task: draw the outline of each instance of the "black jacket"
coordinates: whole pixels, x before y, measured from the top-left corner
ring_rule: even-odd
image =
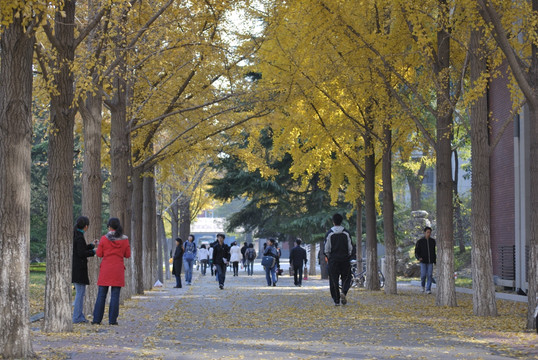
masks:
[[[223,259],[226,259],[228,263],[230,259],[230,248],[227,244],[223,243],[221,246],[217,241],[211,244],[214,249],[213,254],[213,264],[223,265],[225,263]]]
[[[180,276],[181,272],[183,257],[183,250],[182,245],[178,245],[180,246],[176,246],[175,252],[173,258],[173,262],[172,273],[173,275]]]
[[[81,231],[75,230],[73,240],[73,248],[72,271],[72,283],[78,283],[82,284],[89,285],[89,280],[87,262],[87,258],[95,255],[94,244],[87,244],[84,235]]]
[[[423,237],[417,241],[415,248],[415,255],[416,259],[423,263],[430,264],[436,264],[436,240],[430,237],[427,241],[425,237]]]
[[[297,268],[303,266],[303,261],[305,266],[307,263],[307,254],[306,250],[299,246],[295,246],[290,252],[290,264]]]

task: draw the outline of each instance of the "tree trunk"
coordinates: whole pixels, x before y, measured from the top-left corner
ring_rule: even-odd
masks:
[[[142,238],[143,230],[143,211],[142,207],[143,201],[143,186],[142,171],[138,168],[133,168],[133,176],[131,180],[132,184],[132,210],[131,235],[132,263],[132,273],[133,291],[137,294],[144,294],[143,268],[143,242]]]
[[[100,238],[101,232],[102,189],[101,166],[101,132],[102,110],[102,101],[101,97],[88,93],[85,103],[80,107],[80,111],[83,121],[84,143],[84,159],[82,173],[82,215],[87,216],[90,222],[90,225],[86,234],[86,240],[90,242]],[[86,290],[84,305],[84,314],[91,314],[97,295],[97,286],[96,286],[99,270],[100,260],[96,257],[88,259],[88,272],[90,283]]]
[[[143,266],[144,290],[150,290],[152,287],[156,279],[156,259],[157,255],[156,238],[156,219],[155,214],[156,210],[155,197],[155,184],[153,174],[149,174],[153,171],[148,171],[146,176],[143,177],[143,218],[143,234],[142,238],[143,244]]]
[[[158,277],[161,282],[164,282],[164,279],[169,280],[171,277],[170,267],[169,263],[170,253],[169,248],[167,242],[166,236],[163,219],[161,214],[157,214],[157,239],[159,246],[158,258],[157,271]],[[163,266],[164,268],[164,275],[163,272]]]
[[[495,296],[495,287],[493,279],[493,270],[490,237],[490,160],[487,95],[483,94],[470,107],[472,166],[473,170],[472,175],[472,248],[471,252],[473,287],[473,311],[476,316],[497,316],[497,310]],[[487,65],[481,43],[482,29],[471,31],[470,45],[471,49],[470,68],[470,79],[472,84],[487,72]]]
[[[367,265],[366,288],[369,290],[379,290],[378,262],[377,255],[376,211],[375,190],[375,154],[369,130],[364,137],[366,154],[365,157],[365,179],[364,183],[365,189],[366,232],[366,259]]]
[[[356,202],[357,207],[356,222],[356,236],[357,240],[356,247],[356,252],[357,268],[359,272],[363,270],[364,264],[363,265],[362,242],[362,215],[363,203],[361,198],[359,195]]]
[[[386,294],[397,294],[396,263],[396,243],[394,229],[394,203],[392,185],[392,132],[390,126],[384,126],[384,132],[385,148],[384,150],[382,164],[383,190],[383,202],[384,236],[384,242],[386,247],[385,264],[385,286],[384,290]]]
[[[529,254],[528,267],[528,272],[527,277],[529,286],[527,295],[528,301],[527,324],[527,329],[536,329],[538,325],[533,315],[538,302],[537,298],[538,294],[537,290],[538,284],[538,271],[537,267],[538,257],[538,161],[535,159],[538,159],[538,108],[530,107],[530,121],[531,141],[530,158],[535,160],[531,162],[530,174],[531,182],[530,190],[531,202],[530,206],[531,212],[531,216],[530,233],[528,239]],[[538,59],[538,55],[533,51],[534,64]],[[538,79],[538,68],[533,74],[535,79]],[[538,94],[538,85],[536,85],[535,94]],[[538,6],[532,8],[536,11]]]
[[[316,257],[316,245],[315,243],[311,243],[310,245],[309,243],[310,251],[309,268],[308,275],[316,275],[316,262],[317,264]]]
[[[458,190],[459,176],[459,158],[457,150],[453,150],[454,158],[454,174],[453,185],[454,207],[454,214],[456,225],[455,237],[457,242],[459,246],[459,252],[464,254],[465,250],[464,237],[463,221],[461,209],[462,205]]]
[[[437,55],[436,78],[441,79],[436,93],[438,117],[437,115],[436,163],[437,185],[436,193],[437,231],[437,243],[439,252],[438,261],[438,273],[436,306],[456,306],[456,298],[454,276],[453,221],[453,199],[451,159],[452,119],[452,114],[450,102],[450,78],[447,74],[450,64],[450,36],[442,26],[437,35],[437,44],[438,48]],[[441,19],[448,15],[444,13],[447,7],[446,0],[440,0]]]
[[[329,278],[328,271],[328,265],[325,259],[324,246],[324,240],[322,240],[319,245],[320,246],[320,250],[318,255],[320,266],[320,271],[321,279],[325,280]]]
[[[30,358],[35,356],[32,347],[29,323],[29,271],[30,227],[31,151],[32,129],[32,83],[33,79],[32,68],[34,36],[27,33],[19,18],[13,18],[13,23],[3,29],[0,40],[2,59],[0,63],[0,200],[0,263],[0,347],[0,357],[9,359],[14,358]]]
[[[426,168],[425,162],[422,162],[417,174],[411,174],[410,172],[406,175],[410,193],[411,205],[411,211],[421,210],[422,205],[421,198],[421,193],[423,180]]]
[[[190,233],[191,218],[190,205],[190,198],[184,195],[181,195],[178,201],[180,203],[178,204],[179,208],[179,231],[180,237],[185,243]]]
[[[62,45],[56,56],[57,69],[53,73],[57,92],[51,94],[49,149],[49,165],[48,182],[49,186],[48,201],[47,248],[46,286],[45,291],[45,311],[43,327],[44,332],[59,332],[72,331],[71,287],[73,213],[73,161],[74,139],[73,132],[74,128],[75,110],[73,106],[74,94],[74,77],[71,71],[70,67],[74,59],[75,0],[65,0],[62,11],[58,10],[55,16],[55,27],[54,32],[57,42]]]

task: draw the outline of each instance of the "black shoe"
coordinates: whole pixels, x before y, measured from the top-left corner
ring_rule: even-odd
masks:
[[[346,305],[347,303],[346,295],[342,293],[341,296],[341,301],[342,305]]]
[[[112,322],[114,323],[109,323],[109,325],[119,325],[118,322]]]
[[[101,323],[100,322],[96,322],[92,321],[91,324],[94,325],[101,325]]]
[[[274,287],[276,287],[276,282],[275,282],[271,285]]]
[[[219,285],[219,289],[221,289],[221,291],[224,287],[224,285],[220,284]]]

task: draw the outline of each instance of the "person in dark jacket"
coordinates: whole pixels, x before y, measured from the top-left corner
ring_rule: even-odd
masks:
[[[330,292],[336,306],[347,304],[347,294],[351,284],[351,269],[350,262],[352,250],[352,246],[351,237],[348,231],[342,226],[343,216],[337,213],[332,216],[333,226],[327,234],[324,249],[325,255],[328,260],[329,276]],[[342,291],[340,291],[339,284],[341,278],[342,284]]]
[[[307,263],[307,255],[306,250],[301,247],[301,240],[297,239],[295,242],[296,246],[290,251],[290,255],[289,260],[294,272],[294,282],[295,286],[302,286],[303,268]]]
[[[74,228],[73,243],[72,274],[72,282],[74,285],[76,293],[74,305],[73,317],[72,319],[73,323],[84,323],[88,322],[83,314],[84,300],[86,286],[90,284],[88,273],[87,258],[95,255],[95,245],[91,243],[87,245],[84,235],[89,226],[89,219],[84,216],[80,216],[77,220]]]
[[[173,257],[173,261],[172,274],[175,276],[176,280],[176,286],[173,287],[176,288],[182,288],[181,277],[181,271],[183,264],[183,254],[182,239],[178,237],[177,239],[176,237],[176,248]]]
[[[276,245],[276,240],[271,238],[266,241],[267,246],[264,248],[263,255],[266,256],[270,256],[275,258],[275,260],[272,267],[264,266],[266,274],[266,280],[268,286],[276,286],[277,280],[276,272],[277,270],[277,259],[279,254]]]
[[[211,244],[213,248],[213,266],[215,266],[220,289],[223,290],[224,286],[226,272],[226,268],[230,260],[230,247],[224,243],[225,238],[225,234],[219,233],[217,236],[217,241]]]
[[[424,227],[424,236],[416,242],[415,249],[415,255],[416,259],[420,262],[421,278],[421,282],[422,292],[426,292],[427,294],[431,294],[431,288],[433,280],[433,266],[436,262],[436,242],[434,238],[431,238],[431,234],[432,230],[430,227]]]

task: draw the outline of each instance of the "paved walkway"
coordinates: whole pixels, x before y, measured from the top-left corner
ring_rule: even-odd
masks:
[[[119,326],[76,324],[74,333],[65,334],[42,334],[37,326],[33,328],[33,348],[43,359],[322,359],[508,359],[517,358],[538,359],[537,347],[513,344],[509,338],[500,339],[497,332],[475,334],[466,325],[475,321],[464,312],[456,325],[443,322],[447,314],[464,310],[459,308],[444,309],[433,306],[434,296],[421,295],[416,287],[401,285],[397,296],[387,296],[382,293],[351,289],[347,306],[335,307],[330,298],[327,280],[303,280],[303,287],[294,287],[292,278],[286,275],[281,277],[276,287],[267,287],[263,273],[259,271],[249,278],[241,269],[239,276],[234,277],[228,272],[224,290],[219,290],[214,277],[196,274],[192,286],[174,290],[172,281],[167,281],[164,287],[133,298],[120,308]],[[523,334],[537,341],[536,334]],[[505,321],[502,317],[494,321]]]

